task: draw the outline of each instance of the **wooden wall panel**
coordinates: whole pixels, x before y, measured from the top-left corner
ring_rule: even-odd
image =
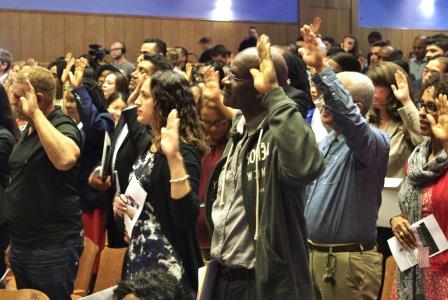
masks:
[[[21,45],[20,30],[20,14],[13,12],[1,12],[0,19],[0,40],[1,42],[0,47],[4,48],[10,51],[12,55],[14,60],[18,60],[23,59],[21,51],[22,49]]]
[[[42,35],[43,43],[43,57],[51,57],[55,58],[63,55],[64,51],[64,43],[65,45],[64,36],[64,19],[61,15],[47,14],[43,14],[42,23],[43,32],[46,33]]]
[[[21,14],[19,18],[21,27],[20,30],[20,38],[21,42],[22,56],[26,50],[29,56],[38,57],[43,54],[43,33],[42,28],[43,24],[42,19],[42,13],[36,14]],[[45,47],[52,47],[51,43],[50,45],[45,45]]]
[[[87,52],[88,48],[85,38],[85,17],[81,15],[64,15],[65,40],[65,44],[64,46],[65,52],[71,51],[76,57],[82,54]],[[45,57],[43,56],[37,58],[41,61],[51,61],[54,57]],[[43,33],[46,34],[46,32]],[[61,54],[64,55],[64,53]]]
[[[127,58],[128,59],[133,62],[136,61],[137,53],[140,49],[141,44],[144,39],[143,23],[143,18],[137,17],[132,18],[124,18],[124,39],[123,41],[126,45],[128,51]]]
[[[125,27],[124,26],[124,19],[123,17],[115,16],[106,16],[105,18],[104,16],[105,32],[105,40],[103,44],[101,45],[104,47],[110,48],[111,44],[116,41],[120,41],[124,40]]]
[[[84,19],[84,40],[85,48],[84,52],[88,50],[88,45],[90,44],[97,43],[101,45],[105,46],[106,38],[105,18],[100,16],[90,15],[86,15]]]
[[[126,43],[128,50],[127,58],[134,62],[138,55],[141,44],[145,38],[160,38],[166,41],[169,46],[183,45],[190,51],[199,55],[202,51],[197,43],[200,38],[206,36],[211,38],[214,44],[220,43],[226,45],[234,54],[247,33],[249,26],[256,26],[259,33],[266,33],[270,35],[273,43],[282,44],[288,41],[295,41],[297,34],[297,24],[281,24],[242,22],[219,22],[203,20],[171,19],[145,17],[62,13],[19,11],[0,10],[0,47],[6,48],[12,53],[15,60],[23,60],[32,56],[44,64],[59,56],[64,56],[67,51],[72,51],[74,55],[78,56],[88,51],[88,45],[92,43],[98,43],[105,47],[109,48],[112,42],[119,40]]]

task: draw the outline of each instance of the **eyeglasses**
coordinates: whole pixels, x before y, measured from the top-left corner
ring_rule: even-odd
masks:
[[[200,121],[200,124],[205,127],[208,128],[210,128],[214,126],[217,127],[224,125],[228,122],[227,119],[220,119],[222,120],[217,120],[213,122],[205,121]]]
[[[428,113],[437,113],[438,110],[436,104],[433,102],[429,102],[425,103],[422,101],[420,101],[419,104],[419,109],[424,108],[425,112]]]
[[[230,82],[232,80],[238,81],[242,81],[251,82],[251,80],[238,77],[229,69],[227,73],[227,76]]]

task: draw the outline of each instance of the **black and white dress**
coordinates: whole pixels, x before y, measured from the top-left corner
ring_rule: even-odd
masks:
[[[133,229],[128,252],[128,258],[126,270],[126,278],[130,278],[134,274],[138,272],[153,269],[162,269],[169,272],[180,281],[183,281],[184,269],[179,256],[162,231],[161,226],[154,213],[154,210],[147,196],[142,212]],[[138,181],[146,191],[157,187],[151,185],[151,180],[154,163],[159,158],[161,154],[148,151],[144,156],[140,157],[134,165],[133,170],[130,175],[130,180],[135,176]]]

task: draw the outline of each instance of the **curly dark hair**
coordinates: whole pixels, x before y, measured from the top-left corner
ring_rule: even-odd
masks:
[[[448,74],[444,73],[444,74],[437,73],[429,77],[429,79],[423,84],[420,95],[420,100],[425,90],[431,87],[435,88],[434,89],[433,94],[433,98],[437,98],[440,94],[447,95],[448,95]]]
[[[207,148],[205,141],[205,136],[200,125],[199,117],[196,108],[196,106],[192,92],[189,86],[189,82],[181,75],[171,70],[162,70],[157,72],[151,77],[150,84],[150,88],[155,104],[155,114],[159,116],[160,124],[160,129],[166,125],[168,116],[172,109],[177,109],[180,120],[180,138],[181,142],[194,145],[200,152],[204,153]],[[154,134],[153,141],[159,148],[160,145],[160,135]]]
[[[407,74],[401,67],[394,63],[390,62],[383,62],[371,66],[366,74],[372,81],[374,85],[379,85],[387,87],[390,92],[390,99],[389,103],[387,107],[387,113],[390,118],[395,121],[402,123],[402,121],[398,111],[399,108],[403,107],[401,102],[395,98],[394,94],[391,88],[391,85],[396,85],[395,77],[395,73],[399,70],[404,73],[409,84],[410,81]],[[379,110],[373,107],[371,111],[368,118],[370,123],[377,125],[379,124],[380,116]]]
[[[175,277],[169,272],[159,269],[153,269],[145,272],[143,271],[135,273],[131,278],[120,282],[115,290],[113,296],[115,300],[122,300],[127,294],[133,294],[141,300],[193,300],[193,296],[187,292]]]

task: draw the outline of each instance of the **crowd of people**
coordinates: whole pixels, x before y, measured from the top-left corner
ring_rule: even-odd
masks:
[[[168,47],[162,39],[150,38],[143,41],[135,64],[126,59],[127,47],[118,40],[107,49],[92,43],[89,52],[76,58],[69,52],[42,68],[33,58],[23,64],[15,63],[7,50],[0,49],[0,232],[1,274],[10,265],[18,287],[42,290],[52,299],[70,299],[85,236],[101,248],[127,248],[122,281],[113,294],[117,300],[132,295],[139,299],[192,299],[198,292],[198,269],[212,260],[217,269],[210,299],[377,299],[381,293],[385,259],[391,255],[386,241],[394,235],[405,249],[424,248],[410,225],[432,214],[448,238],[448,99],[448,35],[416,36],[410,57],[376,31],[369,34],[369,54],[361,55],[357,37],[347,34],[340,43],[319,34],[320,18],[316,17],[311,25],[303,26],[296,41],[282,45],[272,45],[266,34],[259,37],[255,27],[250,27],[236,54],[204,37],[198,40],[203,49],[198,62],[193,62],[183,46]],[[448,253],[427,258],[429,265],[415,266],[394,276],[391,299],[444,299],[448,293]],[[377,227],[385,177],[404,179],[397,198],[402,213],[390,219],[390,227]],[[137,190],[145,191],[141,208],[131,196]],[[103,161],[104,142],[110,138],[110,151]],[[130,232],[129,220],[134,222]]]

